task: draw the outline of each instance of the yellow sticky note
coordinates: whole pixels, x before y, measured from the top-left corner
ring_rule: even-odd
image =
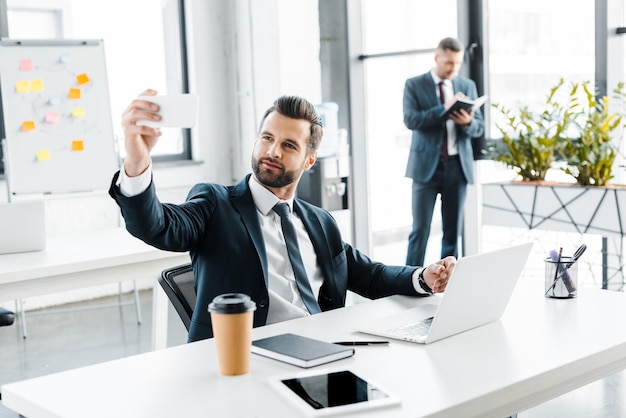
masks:
[[[22,124],[22,131],[31,131],[36,129],[36,126],[35,121],[23,121]]]
[[[73,108],[72,111],[72,116],[76,118],[79,117],[81,117],[85,115],[85,109],[83,108]]]
[[[79,85],[81,85],[89,82],[90,80],[90,79],[86,73],[83,73],[78,75],[77,74],[76,78]]]
[[[39,79],[35,80],[31,80],[30,85],[31,83],[31,90],[34,92],[39,92],[44,90],[44,85],[43,80]]]
[[[84,144],[83,140],[73,140],[71,144],[71,149],[73,152],[77,152],[85,150],[84,149]]]
[[[26,93],[30,92],[30,83],[27,81],[21,80],[23,81],[17,81],[16,84],[16,92],[19,93]]]
[[[48,150],[41,150],[36,153],[36,157],[37,161],[46,161],[50,159],[51,157],[50,151]]]
[[[31,59],[21,59],[19,63],[19,67],[20,71],[31,71],[33,67]]]
[[[77,88],[70,88],[68,94],[68,98],[73,99],[80,99],[81,97],[81,90]]]

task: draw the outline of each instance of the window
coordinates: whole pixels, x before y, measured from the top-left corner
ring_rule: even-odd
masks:
[[[456,1],[425,2],[403,1],[368,0],[362,2],[363,50],[364,56],[375,55],[364,60],[364,75],[366,139],[368,158],[367,167],[371,229],[375,245],[372,252],[374,258],[392,263],[403,263],[407,239],[412,222],[411,205],[411,180],[404,176],[409,153],[411,133],[404,125],[402,107],[404,84],[408,78],[428,72],[434,66],[434,51],[439,41],[444,37],[457,35]],[[394,256],[382,253],[390,248]],[[409,55],[398,54],[404,51],[415,51]],[[397,248],[389,247],[389,243],[399,243]],[[377,54],[388,54],[388,56],[374,56]],[[436,209],[434,218],[438,217]]]
[[[489,99],[492,104],[504,104],[512,110],[526,104],[530,109],[539,108],[544,104],[550,90],[562,77],[568,82],[595,80],[595,20],[594,1],[580,2],[579,7],[572,8],[571,3],[565,0],[547,2],[536,0],[523,2],[509,1],[489,2],[487,12],[489,25],[488,30],[488,69]],[[514,175],[512,170],[506,169],[501,164],[484,161],[480,183],[501,180],[510,180]],[[493,138],[502,137],[496,127],[501,116],[492,109],[490,119],[490,126],[486,126],[486,136]],[[554,180],[564,174],[558,170],[550,170],[549,177]]]
[[[488,9],[489,35],[489,74],[490,98],[491,103],[502,103],[512,108],[523,104],[530,106],[544,104],[550,88],[556,85],[561,77],[568,81],[594,81],[595,55],[594,1],[579,2],[576,7],[571,7],[572,3],[566,0],[545,1],[533,0],[524,2],[514,1],[499,1],[489,2]],[[488,134],[492,137],[500,137],[493,123]]]
[[[146,88],[153,88],[161,94],[187,92],[186,63],[184,44],[183,0],[164,0],[156,2],[152,0],[109,0],[105,2],[93,0],[7,0],[8,37],[14,39],[102,39],[104,44],[114,131],[122,159],[124,154],[122,129],[120,123],[121,115],[128,103]],[[190,131],[166,127],[163,131],[164,135],[153,152],[154,162],[163,161],[191,159]]]

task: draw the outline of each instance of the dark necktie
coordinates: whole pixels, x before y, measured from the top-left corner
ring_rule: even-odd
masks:
[[[448,156],[448,139],[447,124],[444,119],[443,130],[443,140],[441,148],[441,158],[446,159]],[[441,104],[445,104],[445,98],[443,86],[444,82],[440,81],[438,84],[439,90],[439,96]]]
[[[311,288],[302,260],[297,240],[295,229],[289,218],[289,206],[285,203],[279,203],[272,209],[281,217],[281,225],[287,248],[289,257],[294,273],[297,286],[302,299],[309,312],[313,314],[321,312],[318,304]]]

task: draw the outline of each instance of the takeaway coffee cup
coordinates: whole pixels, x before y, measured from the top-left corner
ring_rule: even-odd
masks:
[[[251,351],[251,332],[253,324],[253,313],[256,309],[256,305],[249,296],[241,293],[229,293],[216,296],[209,305],[208,310],[211,316],[212,326],[216,345],[219,368],[221,375],[240,375],[249,372]]]

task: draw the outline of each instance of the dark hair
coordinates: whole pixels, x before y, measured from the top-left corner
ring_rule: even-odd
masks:
[[[316,151],[320,145],[323,133],[321,118],[316,111],[313,105],[305,99],[297,96],[281,96],[275,100],[273,104],[265,113],[261,121],[260,130],[269,114],[275,111],[287,117],[294,119],[301,119],[309,121],[311,124],[310,135],[307,141],[307,153],[310,154]]]
[[[462,43],[456,39],[454,38],[449,37],[441,40],[438,45],[437,49],[443,51],[450,50],[454,52],[459,52],[463,51],[464,47]]]

